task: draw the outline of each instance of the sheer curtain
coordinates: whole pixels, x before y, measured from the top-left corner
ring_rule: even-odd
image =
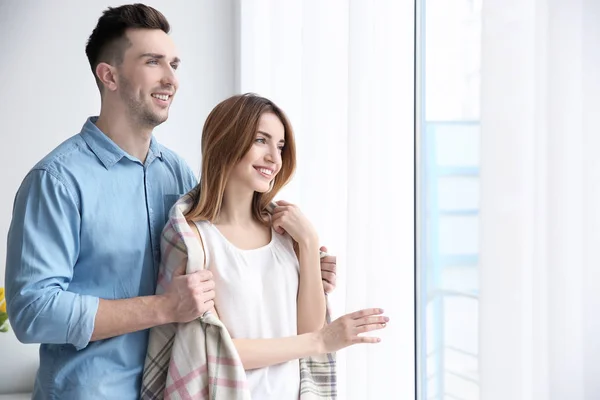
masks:
[[[313,0],[259,0],[248,2],[239,0],[235,4],[237,22],[236,75],[238,91],[259,93],[276,101],[288,113],[296,132],[298,147],[298,171],[292,184],[278,197],[297,203],[316,225],[323,243],[338,257],[338,288],[331,298],[336,316],[365,307],[383,307],[391,319],[379,345],[354,347],[339,353],[339,399],[406,398],[414,397],[414,180],[414,2],[383,1],[371,2],[340,0],[324,2]]]
[[[597,316],[600,303],[600,271],[597,251],[600,241],[600,164],[597,122],[600,105],[600,79],[598,73],[600,62],[600,2],[593,0],[511,0],[483,2],[482,73],[482,105],[481,282],[480,329],[482,399],[600,399],[599,367],[600,351],[600,323]]]

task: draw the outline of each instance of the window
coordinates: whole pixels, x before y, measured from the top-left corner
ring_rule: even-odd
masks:
[[[416,99],[418,106],[418,204],[418,275],[419,388],[422,399],[479,399],[478,311],[479,297],[479,143],[480,137],[479,110],[481,14],[481,0],[421,0],[417,13],[418,47],[417,75],[419,82]]]

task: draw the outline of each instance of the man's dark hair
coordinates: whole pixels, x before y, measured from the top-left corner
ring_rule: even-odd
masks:
[[[127,29],[159,29],[168,34],[170,31],[170,26],[165,16],[157,10],[144,4],[136,3],[137,4],[125,5],[114,8],[110,7],[104,11],[87,42],[86,49],[86,54],[99,88],[102,89],[102,85],[95,73],[97,65],[102,62],[119,64],[122,63],[125,50],[131,45],[125,33]]]

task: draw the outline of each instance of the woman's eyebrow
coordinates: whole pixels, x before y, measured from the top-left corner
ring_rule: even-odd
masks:
[[[266,132],[258,130],[260,131],[256,132],[265,136],[269,139],[272,139],[272,135]],[[285,141],[286,140],[282,139],[281,138],[280,143],[285,143]]]

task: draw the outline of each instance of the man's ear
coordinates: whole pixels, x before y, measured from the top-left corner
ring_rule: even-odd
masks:
[[[105,88],[110,91],[114,91],[117,89],[116,68],[107,63],[102,62],[97,65],[95,71],[96,75]]]

